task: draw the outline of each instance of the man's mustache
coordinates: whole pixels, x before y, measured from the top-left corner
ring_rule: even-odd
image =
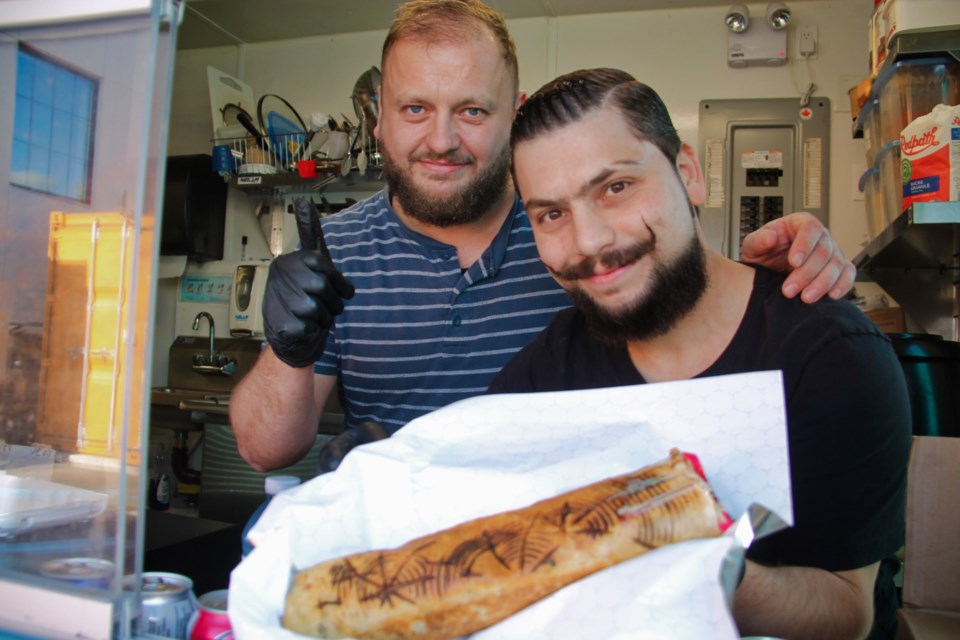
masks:
[[[463,165],[475,163],[475,159],[470,155],[454,151],[442,153],[436,153],[425,151],[411,155],[411,160],[415,162],[423,161],[434,162],[440,162]]]
[[[651,238],[624,249],[611,250],[595,256],[589,256],[575,264],[566,265],[557,270],[547,267],[554,275],[564,280],[573,281],[590,277],[595,274],[598,263],[603,266],[605,270],[613,270],[627,265],[637,261],[653,250],[656,244],[656,237],[651,235]]]

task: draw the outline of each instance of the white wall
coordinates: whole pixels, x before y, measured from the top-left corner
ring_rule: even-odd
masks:
[[[868,237],[862,200],[855,199],[855,184],[865,167],[863,141],[852,139],[852,124],[846,90],[867,75],[867,24],[872,8],[870,2],[808,0],[791,3],[794,18],[788,38],[792,56],[797,25],[814,23],[819,29],[819,48],[816,60],[791,61],[784,67],[733,69],[725,62],[726,34],[722,21],[726,6],[676,10],[654,10],[557,18],[534,18],[511,21],[510,25],[519,50],[522,89],[530,93],[556,75],[583,67],[612,66],[624,69],[655,88],[664,99],[683,138],[696,147],[698,108],[701,99],[784,97],[800,97],[812,81],[818,86],[815,95],[831,98],[832,106],[830,230],[850,258],[857,254]],[[355,117],[349,97],[356,79],[372,65],[378,65],[385,30],[231,47],[180,52],[176,65],[173,113],[169,150],[171,154],[209,152],[212,134],[206,78],[207,64],[234,75],[252,87],[255,95],[278,93],[288,99],[303,115],[316,110]],[[753,16],[762,15],[765,3],[748,4]],[[228,238],[227,246],[239,241]]]

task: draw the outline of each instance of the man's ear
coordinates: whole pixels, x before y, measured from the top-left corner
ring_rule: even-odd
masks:
[[[525,92],[519,91],[516,98],[514,107],[514,111],[520,108],[525,102],[528,96]]]
[[[676,162],[677,171],[692,203],[699,206],[705,201],[705,186],[703,173],[695,151],[688,143],[682,143]]]

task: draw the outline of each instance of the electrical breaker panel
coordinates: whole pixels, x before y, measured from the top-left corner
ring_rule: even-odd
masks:
[[[767,222],[794,211],[808,211],[828,225],[828,175],[830,104],[828,98],[811,98],[805,106],[796,99],[707,100],[700,103],[699,152],[707,187],[705,202],[700,208],[701,225],[709,243],[728,257],[738,259],[743,238]]]

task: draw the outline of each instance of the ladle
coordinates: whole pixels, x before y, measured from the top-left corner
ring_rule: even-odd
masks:
[[[368,162],[368,158],[366,150],[367,146],[367,141],[366,120],[361,118],[360,129],[360,151],[357,157],[356,163],[360,175],[364,176],[366,172]]]
[[[347,152],[341,163],[340,172],[342,177],[348,175],[352,167],[352,155],[353,149],[357,142],[360,132],[359,128],[355,132],[353,139],[349,145]]]

